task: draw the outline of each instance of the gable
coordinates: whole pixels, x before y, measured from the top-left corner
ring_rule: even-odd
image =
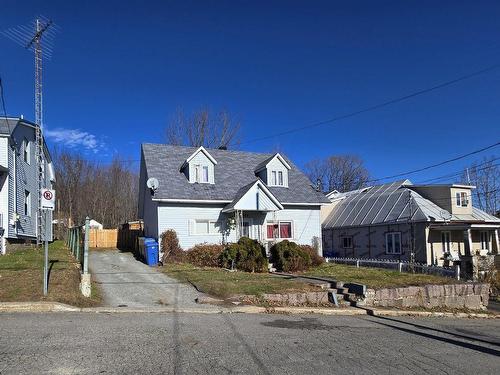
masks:
[[[283,207],[276,197],[267,189],[263,183],[258,180],[256,182],[249,186],[242,188],[234,199],[223,211],[225,212],[234,210],[257,211],[277,211],[283,209]]]

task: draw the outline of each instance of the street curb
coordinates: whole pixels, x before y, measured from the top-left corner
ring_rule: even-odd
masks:
[[[397,317],[402,316],[425,317],[462,318],[500,319],[500,314],[474,313],[457,312],[459,313],[424,311],[378,309],[365,307],[349,308],[327,308],[305,307],[271,307],[251,306],[219,307],[213,309],[201,308],[185,308],[163,307],[154,308],[128,307],[102,307],[80,308],[57,302],[0,302],[0,313],[37,312],[41,313],[50,312],[72,312],[95,313],[180,313],[203,314],[230,314],[234,313],[253,314],[315,314],[333,316],[358,316],[362,315],[375,316],[390,316]]]
[[[41,302],[0,302],[0,312],[78,312],[81,310],[80,308],[65,304],[56,302],[49,302],[43,301]]]
[[[372,316],[390,316],[395,317],[402,316],[425,317],[433,317],[456,318],[470,318],[493,319],[500,319],[500,314],[494,314],[467,312],[455,312],[457,313],[449,312],[421,311],[409,310],[392,310],[382,309],[360,308],[366,310],[367,315]]]

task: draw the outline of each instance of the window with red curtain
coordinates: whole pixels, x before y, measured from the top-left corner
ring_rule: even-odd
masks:
[[[292,237],[292,233],[291,222],[280,222],[279,227],[280,225],[280,238],[290,238]]]
[[[274,238],[274,224],[268,224],[267,227],[267,238]]]

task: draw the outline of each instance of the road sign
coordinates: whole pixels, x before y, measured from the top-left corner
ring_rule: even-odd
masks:
[[[41,203],[42,209],[49,210],[54,210],[55,206],[55,190],[47,189],[42,189],[41,194],[42,195],[41,199]]]

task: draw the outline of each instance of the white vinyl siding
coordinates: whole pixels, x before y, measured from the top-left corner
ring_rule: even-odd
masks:
[[[189,163],[189,175],[188,173],[190,183],[204,183],[215,184],[215,167],[213,163],[204,153],[200,151]]]
[[[224,224],[223,218],[226,216],[221,216],[221,211],[224,205],[217,205],[213,204],[199,205],[160,203],[158,207],[158,235],[168,229],[174,229],[178,237],[180,246],[186,251],[197,244],[204,243],[221,243],[223,239],[222,228]],[[196,220],[213,222],[215,226],[211,231],[216,233],[196,234]],[[236,240],[235,232],[231,231],[227,241],[232,242]]]
[[[265,223],[270,222],[283,221],[292,222],[292,236],[291,240],[300,244],[311,245],[314,237],[318,238],[321,243],[320,207],[314,208],[308,207],[298,208],[295,206],[285,206],[285,209],[280,211],[266,213]],[[267,229],[265,226],[264,239],[266,236]]]
[[[270,161],[266,167],[268,176],[267,179],[267,186],[275,186],[288,187],[288,170],[278,158],[273,159],[275,160]]]

